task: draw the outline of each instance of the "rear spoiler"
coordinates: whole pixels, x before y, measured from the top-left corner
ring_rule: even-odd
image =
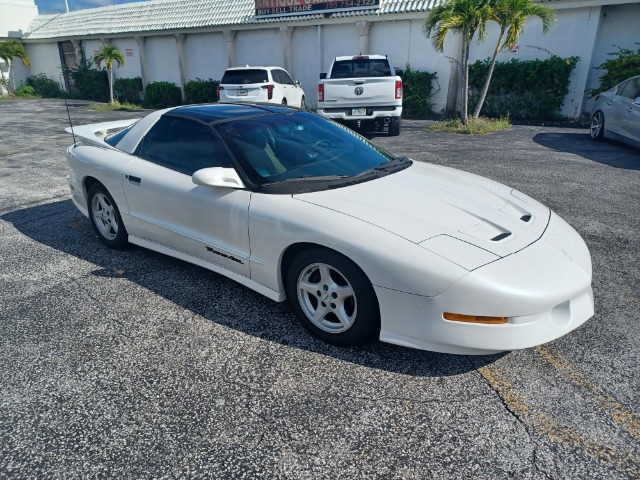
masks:
[[[89,143],[99,146],[109,146],[104,141],[105,137],[131,125],[139,120],[137,119],[129,119],[127,120],[122,120],[107,122],[83,125],[65,128],[65,131],[71,133]]]

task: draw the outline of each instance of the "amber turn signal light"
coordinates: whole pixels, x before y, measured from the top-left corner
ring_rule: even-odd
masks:
[[[465,315],[453,313],[446,312],[443,314],[443,318],[448,320],[455,321],[470,323],[489,324],[503,324],[508,323],[508,317],[495,317],[485,316]]]

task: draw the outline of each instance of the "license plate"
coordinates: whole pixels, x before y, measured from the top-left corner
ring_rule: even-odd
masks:
[[[351,113],[355,116],[365,116],[366,114],[366,108],[353,108]]]
[[[246,89],[238,89],[237,92],[237,96],[247,96],[248,94],[248,90]]]

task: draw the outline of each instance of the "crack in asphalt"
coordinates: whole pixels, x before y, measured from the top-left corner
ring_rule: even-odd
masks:
[[[475,368],[496,394],[506,409],[525,429],[537,448],[533,434],[547,438],[554,443],[569,447],[584,453],[601,462],[608,464],[621,473],[629,475],[633,478],[640,478],[640,454],[620,452],[614,448],[607,445],[602,445],[556,420],[547,414],[528,405],[523,395],[514,388],[511,384],[495,366],[489,365]],[[544,474],[537,465],[534,455],[534,467],[538,473]]]

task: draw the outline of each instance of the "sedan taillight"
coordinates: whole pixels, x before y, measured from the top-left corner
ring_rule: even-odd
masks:
[[[318,100],[318,102],[324,102],[324,84],[318,84],[317,94]]]
[[[266,89],[268,94],[268,100],[271,100],[273,97],[273,93],[274,85],[268,84],[270,85],[264,85],[260,88],[265,89]]]
[[[220,91],[225,89],[224,88],[224,87],[218,84],[216,93],[217,97],[217,101],[220,101]]]
[[[401,79],[396,81],[395,90],[395,98],[397,99],[401,99],[403,94],[403,87]]]

